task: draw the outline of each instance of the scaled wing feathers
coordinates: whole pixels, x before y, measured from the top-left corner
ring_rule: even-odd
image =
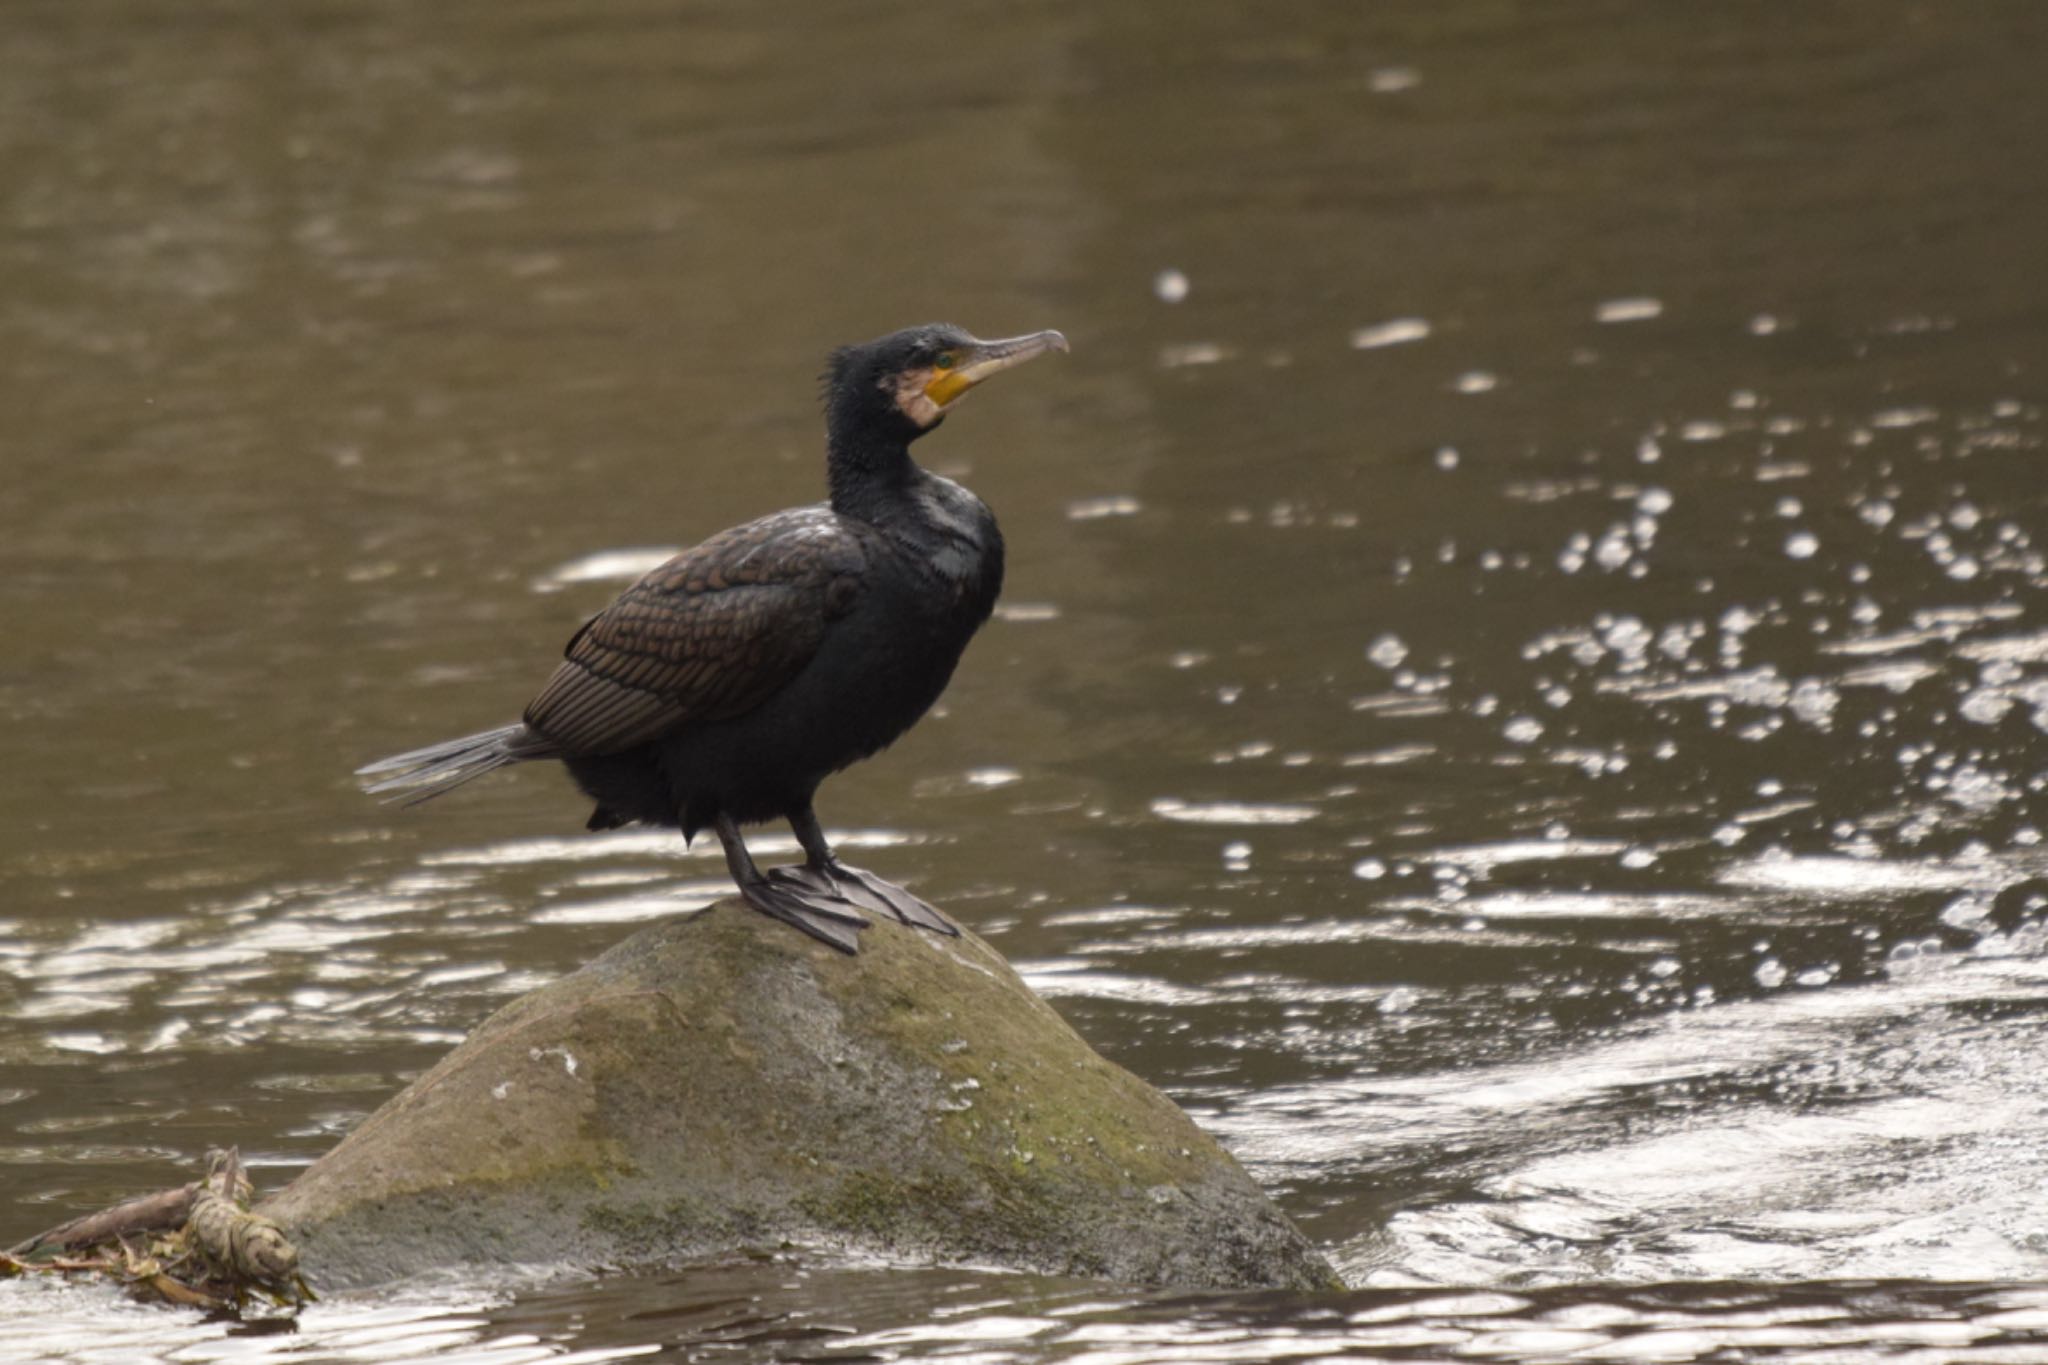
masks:
[[[832,617],[843,612],[856,595],[867,562],[858,539],[824,508],[775,515],[723,533],[674,558],[636,583],[571,639],[562,664],[525,712],[525,722],[569,754],[601,755],[631,749],[684,727],[742,715],[760,705],[796,676],[814,655]]]

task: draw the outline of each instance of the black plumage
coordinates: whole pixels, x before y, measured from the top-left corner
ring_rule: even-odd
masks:
[[[755,907],[851,954],[869,910],[942,933],[958,932],[936,910],[900,888],[837,860],[815,819],[813,797],[823,778],[888,746],[940,696],[968,642],[993,609],[1003,578],[1003,542],[992,513],[967,489],[918,467],[909,450],[967,390],[993,374],[1067,343],[1056,331],[986,343],[946,324],[905,330],[834,353],[826,378],[828,504],[777,513],[715,535],[644,576],[572,637],[560,664],[517,724],[408,752],[368,766],[369,790],[426,800],[496,768],[531,759],[560,759],[595,804],[590,829],[638,823],[717,832],[741,894]],[[804,865],[761,873],[751,860],[737,826],[786,818],[807,854]]]

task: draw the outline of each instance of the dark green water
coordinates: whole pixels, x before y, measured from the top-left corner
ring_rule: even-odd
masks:
[[[2048,624],[2043,477],[2048,10],[2034,5],[1112,5],[184,4],[21,2],[0,31],[0,1241],[186,1174],[207,1146],[232,1141],[279,1185],[505,1000],[724,886],[716,857],[649,834],[591,838],[560,774],[526,770],[412,813],[366,801],[348,777],[367,758],[512,718],[574,626],[655,551],[822,492],[813,377],[830,345],[941,316],[990,335],[1058,325],[1075,352],[991,384],[918,451],[995,506],[1012,544],[1010,589],[936,715],[888,754],[827,786],[820,814],[870,864],[987,933],[1102,1051],[1173,1093],[1242,1157],[1358,1287],[1330,1300],[1154,1295],[986,1275],[778,1262],[539,1288],[461,1285],[322,1304],[290,1334],[239,1332],[123,1305],[98,1289],[0,1284],[0,1359],[703,1359],[1172,1361],[1336,1357],[2027,1360],[2048,1352],[2048,934]]]

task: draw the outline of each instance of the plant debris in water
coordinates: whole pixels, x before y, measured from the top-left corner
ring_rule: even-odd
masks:
[[[291,1311],[316,1297],[300,1273],[297,1250],[272,1220],[247,1211],[254,1189],[242,1169],[237,1149],[209,1152],[207,1177],[187,1185],[142,1196],[48,1230],[0,1255],[0,1276],[99,1274],[125,1285],[141,1297],[211,1311],[242,1313],[254,1298]]]

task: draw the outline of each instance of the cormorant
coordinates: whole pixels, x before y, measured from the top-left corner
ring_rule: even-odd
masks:
[[[834,351],[825,378],[829,503],[776,513],[720,533],[649,572],[571,637],[558,668],[515,724],[401,754],[364,767],[370,790],[412,803],[432,798],[498,767],[533,759],[560,759],[595,805],[591,830],[637,823],[716,832],[738,889],[750,906],[852,955],[867,910],[949,936],[959,930],[919,897],[836,858],[812,809],[822,779],[883,749],[916,722],[942,693],[969,639],[991,614],[1003,578],[1003,542],[990,510],[966,488],[918,467],[909,450],[968,390],[1000,371],[1068,344],[1057,330],[985,342],[954,326],[934,323]],[[802,866],[759,871],[742,840],[739,825],[786,818],[807,857]]]

